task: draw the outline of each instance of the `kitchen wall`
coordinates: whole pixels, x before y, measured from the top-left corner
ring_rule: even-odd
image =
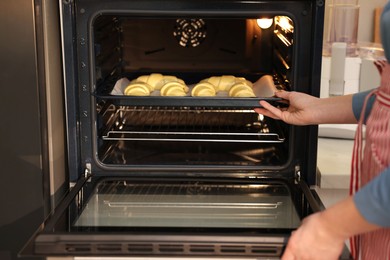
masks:
[[[359,1],[360,7],[360,14],[358,36],[358,40],[362,42],[372,42],[374,39],[374,20],[375,8],[379,7],[383,7],[388,1],[389,0],[361,0]]]
[[[379,7],[383,7],[389,0],[359,0],[360,9],[359,12],[358,38],[358,42],[374,42],[374,22],[375,8]],[[329,22],[328,17],[329,10],[328,6],[332,1],[328,0],[326,3],[327,7],[325,13],[325,37],[328,29]]]

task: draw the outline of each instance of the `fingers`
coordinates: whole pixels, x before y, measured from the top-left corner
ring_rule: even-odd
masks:
[[[259,102],[262,107],[260,108],[255,108],[254,110],[258,113],[263,115],[274,119],[283,120],[283,111],[286,111],[287,109],[286,107],[282,108],[278,108],[272,105],[266,101],[262,100]],[[288,103],[289,100],[291,95],[291,92],[283,91],[277,91],[276,93],[275,91],[275,96],[284,99]]]
[[[282,90],[280,91],[275,92],[275,96],[278,97],[279,97],[286,100],[290,100],[290,97],[292,92]]]
[[[260,100],[260,105],[262,105],[265,111],[264,110],[264,115],[267,116],[271,117],[275,119],[281,119],[282,117],[282,111],[280,109],[273,106],[267,102],[262,100],[261,102]]]
[[[259,114],[261,114],[268,117],[275,119],[279,119],[276,116],[266,109],[264,108],[256,108],[253,110]]]
[[[291,249],[292,245],[291,244],[291,240],[294,235],[296,232],[297,231],[292,231],[291,234],[289,241],[281,258],[281,260],[293,260],[295,259],[295,255],[293,254],[293,250]]]
[[[380,74],[382,74],[384,66],[386,65],[386,61],[384,60],[376,60],[375,62],[374,60],[374,65],[375,65]]]
[[[288,247],[287,247],[284,253],[281,258],[281,260],[294,260],[295,258],[294,254],[290,251]]]

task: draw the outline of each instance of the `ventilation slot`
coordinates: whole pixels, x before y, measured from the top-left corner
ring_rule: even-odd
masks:
[[[183,245],[173,244],[167,244],[165,245],[159,245],[159,251],[162,253],[180,253],[184,252],[184,250]]]
[[[260,247],[254,246],[256,247],[252,247],[251,252],[255,254],[260,254],[273,255],[277,254],[279,250],[277,249],[279,248],[273,247]]]
[[[245,253],[246,251],[246,250],[245,246],[240,246],[236,245],[238,246],[221,246],[220,249],[221,253]]]
[[[137,253],[141,254],[152,253],[153,251],[153,245],[151,244],[128,244],[128,251],[132,253]]]
[[[102,244],[97,246],[97,251],[104,252],[121,252],[122,250],[122,248],[120,244]]]
[[[65,249],[68,252],[74,253],[81,252],[90,252],[91,250],[91,248],[89,244],[66,244]]]
[[[215,251],[215,247],[212,245],[190,245],[190,252],[199,254],[206,253],[213,253]]]

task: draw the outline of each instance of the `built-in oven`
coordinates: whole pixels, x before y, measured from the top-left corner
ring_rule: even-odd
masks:
[[[317,130],[315,126],[294,126],[259,115],[253,109],[260,106],[259,101],[266,100],[278,106],[289,105],[272,94],[277,90],[298,91],[319,96],[319,91],[324,1],[315,0],[273,1],[248,1],[138,0],[62,0],[59,5],[62,45],[67,140],[68,190],[66,195],[26,246],[23,253],[41,256],[213,257],[280,258],[291,233],[305,216],[321,209],[321,203],[311,186],[316,184],[316,164]]]

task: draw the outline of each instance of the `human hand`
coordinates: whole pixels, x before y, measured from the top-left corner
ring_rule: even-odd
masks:
[[[322,212],[318,213],[315,213],[304,219],[301,226],[297,230],[292,233],[285,251],[281,259],[284,260],[329,260],[338,259],[341,254],[344,244],[345,238],[336,232],[332,224],[326,221],[322,217]]]
[[[380,75],[382,75],[383,70],[387,63],[387,61],[385,60],[376,60],[375,62],[374,60],[374,65],[375,65]]]
[[[303,93],[297,92],[277,91],[274,95],[290,102],[288,108],[278,108],[263,100],[259,102],[263,107],[253,109],[258,113],[276,119],[282,120],[287,123],[297,125],[302,125],[315,124],[318,112],[318,104],[320,99]]]

